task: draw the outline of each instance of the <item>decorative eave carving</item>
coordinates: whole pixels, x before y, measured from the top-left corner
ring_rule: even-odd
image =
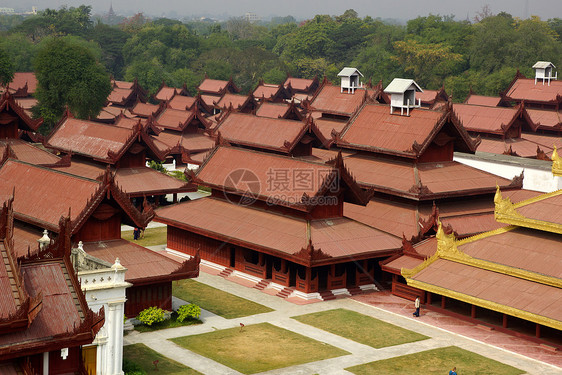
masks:
[[[200,257],[199,248],[195,254],[196,255],[185,261],[174,271],[170,274],[190,274],[191,277],[197,277],[199,273],[199,267],[201,258]]]
[[[434,193],[425,185],[421,182],[421,179],[418,179],[417,183],[416,183],[407,191],[410,193],[421,196],[424,195],[430,195]]]
[[[499,186],[497,186],[496,192],[494,198],[495,209],[494,210],[494,216],[495,220],[500,221],[503,219],[511,217],[515,217],[520,219],[524,217],[516,211],[514,206],[509,197],[503,198]]]
[[[551,161],[551,159],[537,144],[536,157],[538,160]]]
[[[514,177],[508,186],[511,187],[520,188],[520,190],[523,186],[524,174],[524,169],[519,176],[514,176]]]
[[[293,253],[293,255],[299,258],[306,260],[311,264],[313,261],[332,258],[330,255],[326,254],[320,249],[315,249],[310,238],[307,246],[302,248],[297,252]]]
[[[553,150],[551,159],[553,163],[552,164],[552,174],[555,176],[562,176],[562,157],[559,156],[556,146],[554,146],[554,150]]]

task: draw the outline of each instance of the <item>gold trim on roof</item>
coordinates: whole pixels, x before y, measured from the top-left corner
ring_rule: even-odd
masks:
[[[517,209],[549,198],[557,196],[562,194],[562,190],[559,190],[549,193],[542,194],[514,204],[508,197],[504,199],[498,186],[494,199],[495,206],[494,215],[496,221],[512,225],[540,230],[543,231],[562,234],[562,224],[549,222],[537,219],[527,218],[517,211]]]
[[[408,286],[438,294],[484,308],[520,318],[529,321],[546,326],[551,327],[558,330],[562,330],[562,322],[557,320],[539,315],[487,300],[468,295],[448,289],[411,279],[407,279]]]
[[[439,227],[436,235],[437,241],[437,249],[434,255],[412,269],[401,269],[401,274],[407,281],[438,259],[442,259],[452,261],[461,264],[526,280],[555,287],[562,288],[562,279],[506,265],[472,257],[457,248],[458,247],[472,242],[508,232],[518,228],[517,226],[508,226],[480,234],[460,240],[456,239],[453,233],[448,235],[443,231],[441,222],[439,222]]]
[[[562,176],[562,157],[559,156],[557,150],[556,146],[555,145],[552,153],[551,160],[553,161],[552,168],[552,172],[554,176]]]

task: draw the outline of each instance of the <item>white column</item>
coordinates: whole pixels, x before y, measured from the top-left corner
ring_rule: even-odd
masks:
[[[49,352],[44,352],[43,355],[43,375],[49,375]]]

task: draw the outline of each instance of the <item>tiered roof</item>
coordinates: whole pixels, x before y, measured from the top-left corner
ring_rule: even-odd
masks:
[[[311,99],[310,106],[310,111],[317,111],[323,113],[338,115],[350,117],[361,107],[369,95],[367,89],[357,89],[354,94],[342,93],[340,86],[334,86],[325,82],[315,96]]]
[[[208,94],[217,95],[221,96],[227,92],[234,93],[240,92],[240,89],[238,89],[231,79],[227,81],[221,80],[210,79],[206,77],[204,79],[196,89],[202,94]]]
[[[516,127],[518,119],[526,122],[528,118],[522,106],[512,107],[495,107],[467,104],[454,104],[453,107],[455,114],[462,123],[466,130],[481,133],[501,135],[506,135],[512,127]],[[519,127],[512,136],[519,136],[521,132],[521,127]],[[527,128],[532,128],[531,124],[527,122]]]
[[[514,79],[505,91],[501,94],[504,99],[508,101],[514,101],[518,103],[523,101],[535,105],[546,105],[554,107],[559,106],[562,101],[562,81],[554,80],[550,81],[549,83],[535,82],[535,79],[528,79],[518,72]]]

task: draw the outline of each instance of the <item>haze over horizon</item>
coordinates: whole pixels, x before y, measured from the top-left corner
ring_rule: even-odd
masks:
[[[208,0],[204,2],[187,0],[164,0],[160,1],[138,0],[134,2],[126,0],[49,0],[2,0],[0,6],[26,10],[36,5],[40,11],[46,8],[59,8],[65,5],[69,6],[92,5],[93,14],[102,14],[108,11],[111,4],[117,14],[128,15],[141,12],[149,16],[179,18],[200,15],[240,17],[247,12],[257,13],[258,17],[266,19],[272,16],[285,16],[290,15],[298,19],[308,19],[317,14],[339,15],[348,9],[355,9],[361,18],[366,16],[406,20],[430,14],[455,15],[456,20],[471,19],[487,4],[494,14],[504,11],[516,17],[525,18],[532,15],[538,16],[545,20],[552,18],[562,18],[562,0],[480,0],[469,2],[462,0],[450,0],[446,2],[438,0],[403,0],[399,2],[376,0],[350,0],[346,1],[324,0],[286,0],[281,2],[264,0]]]

